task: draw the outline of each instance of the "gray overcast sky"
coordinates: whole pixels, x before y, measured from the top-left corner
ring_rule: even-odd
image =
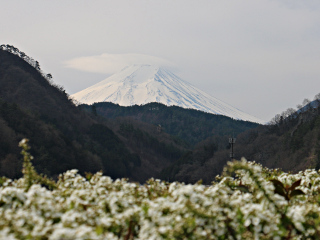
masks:
[[[70,0],[66,1],[32,0],[0,0],[0,35],[1,43],[14,45],[38,61],[45,72],[52,73],[55,82],[64,86],[68,93],[72,94],[104,79],[128,63],[137,62],[157,62],[171,67],[178,76],[210,94],[250,114],[267,121],[271,119],[274,115],[298,104],[305,98],[313,99],[314,95],[320,92],[320,0],[289,0],[285,1],[267,0],[131,0]]]

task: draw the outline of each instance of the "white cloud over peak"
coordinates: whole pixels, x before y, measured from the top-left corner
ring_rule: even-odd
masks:
[[[94,56],[80,57],[71,59],[64,62],[65,67],[87,72],[99,73],[106,74],[112,74],[119,71],[125,67],[130,65],[137,64],[149,64],[154,65],[165,66],[169,67],[174,65],[170,61],[160,58],[148,55],[140,54],[118,54],[102,53],[104,54]]]

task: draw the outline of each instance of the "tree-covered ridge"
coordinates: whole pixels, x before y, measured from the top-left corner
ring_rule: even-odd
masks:
[[[175,161],[175,160],[179,159],[184,152],[180,149],[175,146],[171,143],[166,143],[157,139],[156,136],[157,135],[153,136],[142,130],[138,128],[135,128],[133,124],[127,123],[121,123],[119,131],[120,134],[124,136],[128,139],[134,144],[136,149],[145,148],[150,148],[155,149],[155,153],[167,159],[171,160],[171,162]]]
[[[38,61],[29,56],[24,52],[15,47],[15,46],[7,44],[4,44],[0,45],[0,50],[2,50],[15,55],[22,59],[37,70],[39,73],[49,81],[51,82],[52,76],[50,73],[46,74],[43,72]]]
[[[132,152],[140,157],[141,161],[141,165],[139,164],[132,173],[132,177],[140,182],[144,182],[151,177],[159,177],[161,170],[167,167],[171,164],[176,161],[189,149],[187,144],[178,138],[172,136],[164,132],[157,126],[141,122],[128,117],[122,117],[124,118],[110,119],[101,118],[101,121],[105,122],[118,136],[128,148]]]
[[[31,151],[36,157],[35,166],[37,170],[50,176],[56,176],[60,173],[69,169],[77,167],[82,173],[102,170],[109,175],[116,177],[130,177],[132,168],[139,162],[139,156],[133,155],[129,152],[117,136],[107,127],[101,124],[91,124],[91,128],[70,134],[77,134],[73,136],[52,124],[44,122],[41,118],[36,117],[22,110],[15,104],[0,101],[0,111],[1,115],[0,128],[0,132],[2,137],[0,141],[0,148],[1,166],[0,173],[5,176],[18,177],[20,172],[19,155],[18,149],[14,146],[19,138],[29,136],[34,147]]]
[[[240,133],[252,128],[259,126],[259,124],[245,121],[235,120],[225,116],[212,114],[192,109],[184,109],[180,107],[172,106],[167,106],[160,103],[151,103],[140,106],[136,105],[128,107],[120,106],[116,104],[105,102],[100,103],[96,103],[91,106],[87,105],[81,105],[80,107],[89,110],[94,107],[98,115],[108,118],[127,117],[131,117],[137,120],[153,124],[157,126],[160,125],[162,130],[187,142],[192,146],[200,142],[213,135],[224,136],[238,135]]]
[[[320,114],[319,95],[317,95],[311,105],[299,106],[299,111],[286,111],[272,119],[269,125],[263,126],[248,130],[238,135],[234,147],[235,158],[239,158],[244,157],[249,160],[258,162],[270,168],[281,168],[286,171],[296,172],[310,168],[315,168],[317,171],[320,167]],[[208,184],[212,181],[213,177],[221,172],[224,165],[230,158],[230,149],[220,144],[223,143],[228,144],[228,137],[211,137],[204,141],[167,168],[163,169],[162,174],[162,178],[193,183],[201,179]]]
[[[77,168],[81,172],[95,172],[101,170],[106,174],[115,177],[131,177],[131,173],[139,161],[139,157],[131,153],[117,135],[104,124],[94,117],[79,110],[72,102],[64,91],[49,83],[38,70],[16,55],[0,49],[0,133],[1,137],[0,144],[0,174],[14,178],[20,176],[19,151],[16,147],[19,140],[24,137],[28,137],[34,147],[31,152],[36,158],[34,165],[37,170],[50,176],[58,176],[58,174],[71,168]]]

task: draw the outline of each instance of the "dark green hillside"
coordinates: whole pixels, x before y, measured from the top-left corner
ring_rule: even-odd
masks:
[[[276,168],[281,168],[287,171],[294,171],[294,172],[308,168],[315,168],[319,169],[320,165],[320,110],[319,106],[316,108],[311,108],[306,111],[294,114],[286,118],[280,118],[278,122],[273,122],[273,124],[265,127],[259,131],[253,131],[239,136],[241,140],[240,144],[236,148],[239,153],[264,164],[269,167]],[[247,148],[241,151],[246,144]]]
[[[17,147],[19,141],[25,137],[29,138],[32,146],[32,153],[35,158],[34,163],[38,171],[53,176],[69,169],[76,168],[83,172],[93,172],[101,170],[106,174],[112,177],[131,177],[131,173],[139,161],[139,157],[131,153],[117,135],[106,126],[87,114],[78,109],[69,99],[62,87],[53,86],[43,74],[39,65],[33,66],[17,55],[0,49],[0,166],[0,174],[12,177],[18,177],[21,169],[20,158],[20,151]],[[15,53],[20,52],[16,48]]]
[[[132,173],[133,178],[141,182],[144,182],[151,177],[159,178],[161,170],[169,166],[182,156],[188,150],[186,144],[182,141],[164,132],[159,130],[156,126],[132,119],[132,118],[125,117],[123,118],[118,118],[115,120],[111,119],[103,119],[110,128],[114,131],[130,150],[139,156],[141,161]]]
[[[276,120],[271,124],[246,131],[238,135],[234,149],[236,160],[244,156],[247,160],[259,162],[270,168],[280,168],[286,171],[290,171],[295,172],[309,168],[313,168],[320,169],[320,107],[309,108],[303,112],[295,112],[288,116],[283,117],[277,115]],[[230,151],[229,147],[216,147],[223,142],[228,146],[228,138],[220,138],[214,137],[201,143],[194,149],[167,168],[162,171],[162,178],[188,182],[195,182],[202,178],[205,183],[210,183],[218,173],[219,175],[227,161],[230,160],[229,155]]]
[[[210,114],[200,111],[173,106],[169,107],[159,103],[151,103],[140,106],[137,105],[129,107],[124,107],[111,103],[101,102],[103,103],[96,103],[93,105],[96,110],[97,114],[105,117],[114,119],[118,117],[128,117],[154,125],[161,125],[162,130],[185,141],[192,146],[199,142],[200,142],[211,136],[229,136],[233,134],[236,135],[249,129],[259,126],[259,124],[245,121],[234,120],[226,116]],[[86,105],[81,105],[81,107],[91,111],[92,106]]]

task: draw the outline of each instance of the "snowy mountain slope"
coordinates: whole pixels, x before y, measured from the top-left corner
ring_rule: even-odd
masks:
[[[260,123],[265,122],[238,109],[200,90],[178,77],[168,70],[160,67],[149,65],[132,65],[102,81],[71,96],[82,103],[91,104],[95,102],[111,102],[116,103],[122,106],[141,105],[152,102],[158,102],[169,106],[173,105],[188,108],[195,109],[210,113],[228,116],[237,119]]]

